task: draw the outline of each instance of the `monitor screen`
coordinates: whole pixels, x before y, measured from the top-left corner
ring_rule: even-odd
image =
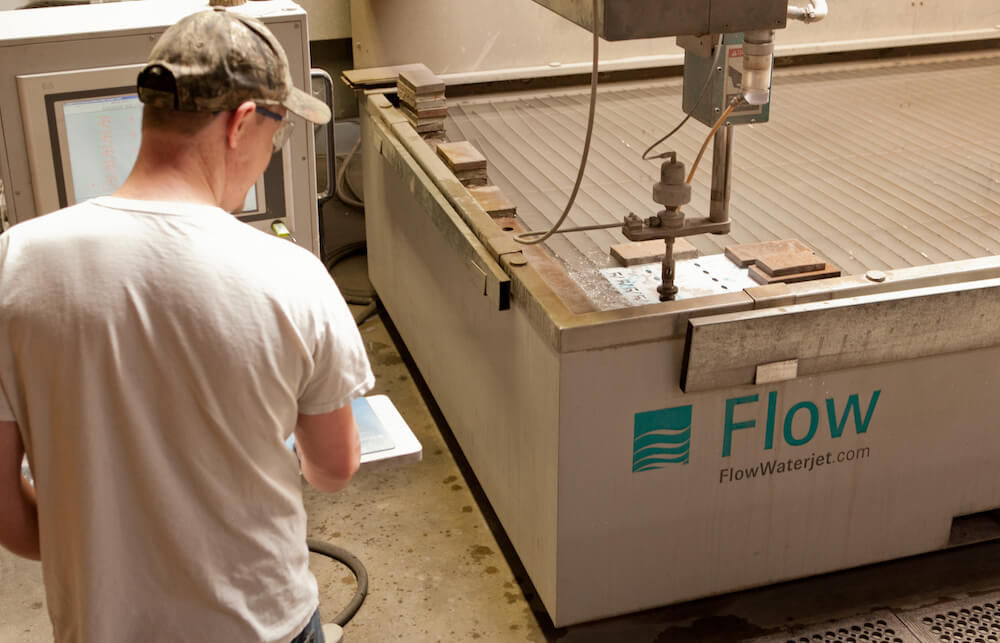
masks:
[[[54,102],[67,206],[95,197],[111,194],[121,186],[129,174],[138,154],[141,133],[142,105],[135,93],[119,94],[58,100]],[[258,213],[264,210],[258,200],[258,185],[253,185],[249,191],[240,214]]]
[[[142,108],[135,89],[135,78],[144,63],[16,76],[24,134],[36,214],[43,214],[96,197],[113,193],[122,185],[131,171],[140,147]],[[249,190],[241,210],[233,214],[242,221],[267,231],[273,221],[281,219],[294,231],[295,218],[285,214],[290,210],[291,195],[285,186],[292,181],[292,156],[283,152],[274,155],[263,175]]]
[[[65,145],[60,145],[65,174],[68,202],[72,204],[114,192],[123,184],[136,160],[139,148],[142,105],[135,93],[121,96],[103,97],[57,102],[57,110],[61,110],[65,133]]]

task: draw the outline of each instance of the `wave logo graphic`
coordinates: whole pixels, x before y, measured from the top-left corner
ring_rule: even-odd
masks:
[[[685,464],[689,462],[692,418],[692,405],[671,408],[635,414],[632,472],[638,472],[658,469],[668,464]]]

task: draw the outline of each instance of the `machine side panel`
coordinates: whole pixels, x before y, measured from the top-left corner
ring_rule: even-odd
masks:
[[[953,517],[1000,508],[1000,441],[996,434],[996,383],[1000,373],[1000,347],[846,370],[763,386],[744,386],[686,395],[676,386],[683,346],[680,339],[563,355],[561,367],[560,401],[558,605],[552,619],[561,626],[948,547]]]
[[[435,225],[413,193],[415,181],[430,181],[415,167],[413,174],[403,178],[380,151],[378,138],[371,133],[372,121],[363,104],[361,117],[366,205],[366,229],[371,280],[420,369],[462,449],[546,605],[555,606],[555,585],[558,364],[556,351],[541,336],[515,300],[510,310],[499,312],[491,300],[482,294],[482,275],[477,282],[445,234]]]

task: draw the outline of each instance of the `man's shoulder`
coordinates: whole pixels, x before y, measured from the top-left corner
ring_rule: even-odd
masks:
[[[12,237],[22,235],[36,233],[41,230],[62,225],[67,220],[81,214],[85,214],[95,207],[88,201],[59,209],[43,215],[39,215],[19,222],[11,226],[4,234]]]

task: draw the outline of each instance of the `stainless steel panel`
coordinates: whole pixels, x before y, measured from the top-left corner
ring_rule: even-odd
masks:
[[[600,3],[598,10],[598,32],[601,37],[611,41],[670,36],[781,28],[785,25],[787,2],[783,0],[592,0]],[[593,3],[588,0],[534,0],[571,21],[593,31]]]
[[[684,367],[681,374],[681,388],[687,393],[727,387],[754,384],[757,366],[785,360],[798,359],[798,376],[803,377],[833,371],[1000,345],[1000,329],[995,321],[1000,314],[1000,278],[983,281],[856,297],[693,319],[689,323]]]

